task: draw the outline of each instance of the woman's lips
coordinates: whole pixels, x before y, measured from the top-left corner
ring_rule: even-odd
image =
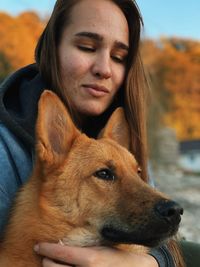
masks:
[[[84,89],[86,89],[87,92],[94,97],[101,97],[106,95],[110,92],[109,91],[106,87],[94,84],[85,84],[83,85]]]

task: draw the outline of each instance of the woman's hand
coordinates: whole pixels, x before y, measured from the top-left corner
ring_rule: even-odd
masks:
[[[34,248],[37,253],[44,257],[43,262],[43,267],[60,267],[65,266],[88,267],[141,267],[158,267],[157,261],[151,256],[147,254],[138,255],[131,252],[124,251],[113,248],[103,247],[74,247],[64,246],[60,244],[44,243],[40,243]]]

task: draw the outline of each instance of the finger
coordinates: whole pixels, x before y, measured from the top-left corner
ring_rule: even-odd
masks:
[[[72,265],[68,265],[64,264],[65,265],[56,263],[55,262],[47,258],[44,258],[42,262],[42,266],[45,267],[65,267],[63,266],[68,267],[66,266],[71,267],[72,267]]]
[[[40,243],[35,247],[35,251],[39,254],[46,257],[63,262],[64,263],[71,265],[75,265],[86,266],[93,262],[95,258],[99,255],[98,251],[95,249],[90,248],[74,247],[64,246],[59,244],[49,243]]]

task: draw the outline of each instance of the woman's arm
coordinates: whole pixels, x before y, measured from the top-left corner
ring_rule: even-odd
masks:
[[[155,258],[150,255],[146,254],[139,255],[134,253],[106,247],[87,247],[87,248],[63,246],[59,244],[44,243],[40,243],[34,248],[37,254],[44,256],[43,263],[43,267],[58,267],[67,266],[90,267],[141,267],[157,267],[159,266]]]
[[[4,125],[0,124],[0,238],[1,238],[5,226],[8,220],[10,208],[13,203],[13,200],[17,191],[27,178],[30,172],[32,167],[32,163],[31,158],[29,154],[23,146],[17,139]]]
[[[3,231],[6,224],[8,220],[9,213],[15,194],[18,189],[19,185],[18,184],[18,175],[14,165],[13,162],[10,152],[6,143],[1,138],[0,141],[0,171],[1,169],[0,178],[0,236],[2,236]]]

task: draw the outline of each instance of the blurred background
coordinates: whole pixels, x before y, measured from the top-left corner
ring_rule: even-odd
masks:
[[[148,112],[148,133],[149,145],[150,173],[155,180],[156,186],[181,203],[185,210],[180,230],[180,234],[182,238],[200,243],[200,225],[198,221],[200,217],[200,29],[200,22],[199,18],[200,2],[196,0],[170,0],[166,1],[156,0],[138,0],[137,2],[142,14],[144,22],[144,27],[142,35],[141,53],[151,88],[151,100]],[[23,66],[34,62],[34,49],[39,36],[47,22],[56,0],[0,0],[0,82],[10,73]]]

